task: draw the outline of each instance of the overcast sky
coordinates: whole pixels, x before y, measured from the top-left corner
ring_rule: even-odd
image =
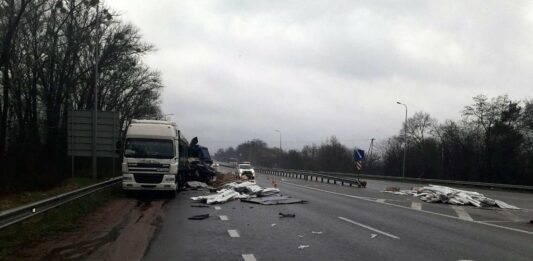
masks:
[[[164,113],[173,114],[172,118],[189,138],[198,136],[201,144],[208,146],[212,152],[221,147],[233,146],[257,137],[272,146],[279,146],[278,129],[282,131],[284,148],[301,148],[304,144],[320,143],[333,134],[346,146],[367,148],[370,138],[375,137],[379,141],[399,132],[404,118],[404,108],[395,102],[401,101],[408,105],[410,115],[417,111],[424,111],[441,121],[460,118],[460,111],[479,93],[491,97],[506,93],[513,99],[532,98],[533,80],[533,1],[377,1],[263,1],[107,0],[106,4],[122,15],[122,19],[137,26],[146,42],[153,44],[157,50],[145,58],[145,63],[161,72],[164,85],[162,108]]]

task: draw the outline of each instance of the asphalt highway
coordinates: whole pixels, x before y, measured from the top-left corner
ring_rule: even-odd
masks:
[[[257,174],[257,184],[271,188],[273,179],[283,194],[308,201],[304,204],[266,206],[236,201],[204,208],[191,207],[191,196],[207,194],[207,191],[185,191],[169,202],[160,228],[150,245],[144,259],[149,260],[533,260],[533,225],[527,223],[533,216],[533,194],[527,193],[474,190],[526,209],[517,211],[486,209],[477,209],[473,207],[426,203],[410,196],[399,196],[380,192],[384,187],[392,185],[407,187],[413,185],[369,180],[369,185],[365,189]],[[190,220],[186,218],[199,214],[211,214],[206,220]],[[296,218],[280,218],[279,213],[294,213]]]

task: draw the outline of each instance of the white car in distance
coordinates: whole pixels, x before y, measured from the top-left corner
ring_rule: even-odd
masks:
[[[236,175],[239,177],[245,176],[249,179],[255,179],[255,172],[253,168],[250,164],[238,164],[238,165],[236,169]]]

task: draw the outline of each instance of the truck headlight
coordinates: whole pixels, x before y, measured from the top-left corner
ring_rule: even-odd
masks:
[[[178,170],[178,163],[172,163],[171,165],[170,163],[169,173],[173,174],[177,174]]]
[[[124,173],[128,171],[128,167],[127,163],[123,162],[121,166],[122,168],[122,172]]]

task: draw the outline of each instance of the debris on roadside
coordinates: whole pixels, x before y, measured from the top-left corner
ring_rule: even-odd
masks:
[[[377,238],[377,234],[371,234],[371,239],[375,238],[376,236]]]
[[[318,231],[312,231],[312,234],[321,234],[324,232]]]
[[[303,238],[305,236],[303,235],[298,235],[298,237]]]
[[[241,199],[241,201],[246,202],[267,205],[302,203],[307,203],[305,201],[281,195],[279,189],[275,188],[264,188],[256,184],[255,181],[245,181],[243,182],[234,182],[228,183],[220,187],[215,194],[201,196],[191,197],[192,201],[200,201],[208,204],[221,203],[236,199]]]
[[[189,206],[192,206],[190,207],[201,208],[210,208],[210,206],[204,205],[194,204]]]
[[[187,218],[190,220],[203,220],[209,218],[210,215],[208,214],[200,214],[202,215],[197,215]]]
[[[274,195],[280,193],[280,190],[276,188],[265,188],[257,193],[257,196],[261,197]]]
[[[271,196],[263,197],[245,198],[241,199],[242,202],[255,203],[255,204],[270,205],[289,204],[302,203],[306,203],[307,201],[302,200],[294,198],[287,196],[278,195],[275,195]]]
[[[274,223],[272,223],[271,226],[272,227],[276,226],[276,224]]]
[[[518,210],[519,208],[501,201],[492,199],[484,196],[484,195],[477,192],[455,189],[450,187],[434,185],[430,185],[425,187],[415,188],[408,190],[399,190],[395,191],[393,187],[388,188],[381,192],[391,193],[397,195],[409,195],[417,197],[426,202],[433,203],[444,203],[456,205],[472,205],[476,207],[496,207],[504,209],[509,209]]]
[[[279,213],[279,217],[282,218],[290,217],[291,218],[295,218],[295,214],[287,213]]]
[[[297,248],[300,249],[300,250],[306,248],[310,247],[308,246],[310,245],[301,245]]]
[[[187,184],[187,186],[192,189],[194,190],[196,189],[203,188],[207,188],[209,187],[206,183],[197,181],[189,181],[185,183]]]
[[[191,197],[192,200],[197,201],[206,201],[204,202],[208,204],[219,203],[223,203],[228,201],[232,199],[239,198],[247,197],[246,195],[242,194],[231,189],[222,189],[224,190],[220,190],[217,194],[215,194],[204,196]]]
[[[212,186],[216,188],[219,188],[225,185],[226,184],[233,182],[237,182],[242,180],[241,178],[232,174],[228,173],[227,174],[217,173],[217,180],[213,182],[212,181]]]
[[[388,187],[383,191],[386,192],[398,192],[401,190],[397,187]]]

